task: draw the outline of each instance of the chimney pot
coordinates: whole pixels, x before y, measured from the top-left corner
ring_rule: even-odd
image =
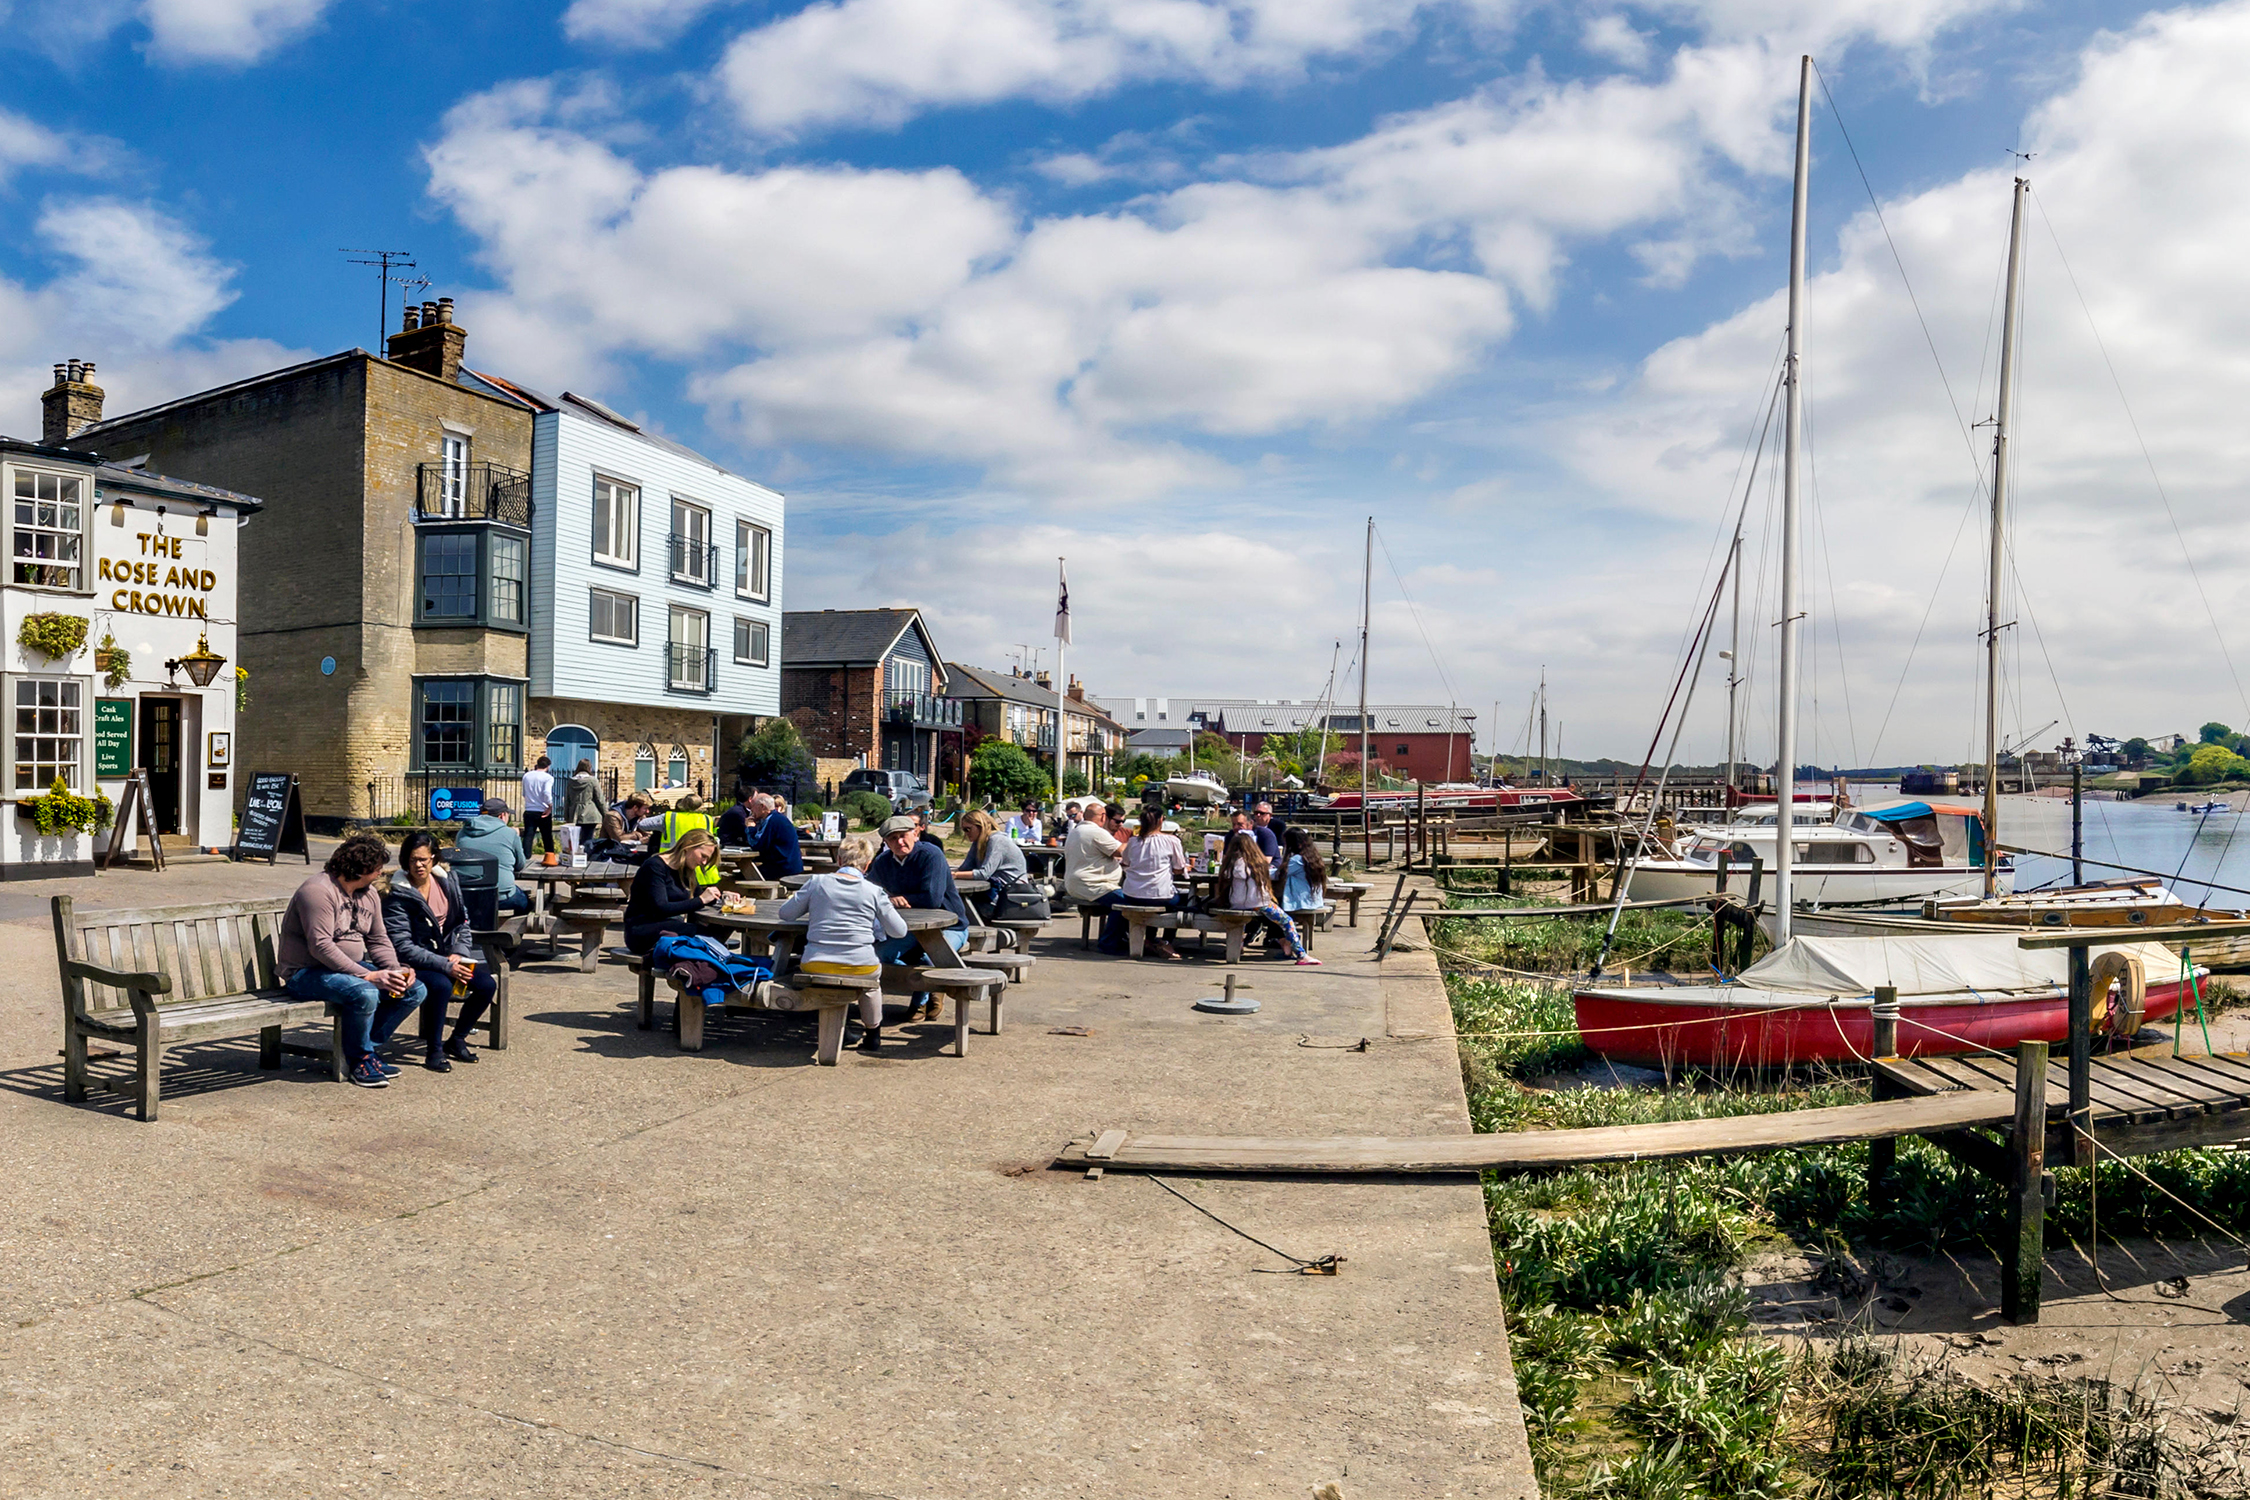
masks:
[[[439,298],[437,304],[437,321],[442,324],[450,324],[453,320],[454,299],[448,296]]]
[[[90,382],[95,369],[91,362],[71,359],[55,366],[56,383],[42,398],[42,442],[52,445],[61,445],[101,420],[104,392]]]
[[[437,304],[429,299],[421,303],[422,322],[427,323],[437,322],[436,315]]]
[[[410,304],[404,310],[404,330],[387,338],[385,353],[390,361],[449,382],[457,380],[465,344],[465,331],[452,320],[453,299],[423,300],[418,309]]]
[[[408,303],[403,310],[402,331],[413,331],[419,326],[419,310],[414,304]]]

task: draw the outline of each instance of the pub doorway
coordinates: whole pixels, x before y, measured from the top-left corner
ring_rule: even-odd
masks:
[[[158,834],[176,835],[181,833],[183,730],[183,703],[177,698],[143,696],[141,700],[141,721],[139,729],[139,767],[146,771],[154,823]]]

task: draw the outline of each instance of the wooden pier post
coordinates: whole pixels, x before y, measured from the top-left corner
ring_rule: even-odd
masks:
[[[2002,1250],[2002,1312],[2007,1323],[2018,1325],[2038,1322],[2043,1266],[2044,1194],[2048,1044],[2029,1040],[2018,1046],[2015,1079],[2015,1111],[2011,1144],[2012,1174],[2008,1185],[2007,1223]]]
[[[2090,1168],[2095,1164],[2091,1129],[2091,1019],[2093,1002],[2088,944],[2082,942],[2067,949],[2069,984],[2069,1121],[2071,1129],[2071,1161],[2075,1167]]]
[[[1893,1207],[1896,1184],[1897,1143],[1895,1137],[1870,1141],[1868,1180],[1870,1206],[1880,1214]],[[1877,986],[1874,992],[1873,1016],[1874,1034],[1870,1057],[1879,1060],[1897,1056],[1898,1000],[1896,986]],[[1899,1096],[1900,1091],[1879,1066],[1871,1075],[1871,1102],[1880,1102]]]

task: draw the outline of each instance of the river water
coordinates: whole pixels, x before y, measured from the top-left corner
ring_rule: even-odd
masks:
[[[2128,871],[2103,868],[2092,861],[2105,861],[2163,875],[2183,899],[2229,910],[2250,908],[2250,797],[2235,795],[2229,809],[2204,816],[2178,811],[2176,805],[2186,793],[2134,802],[2086,800],[2083,813],[2085,876],[2090,881],[2124,877]],[[2072,811],[2069,799],[2019,795],[2000,798],[2001,843],[2068,856]],[[2070,882],[2069,860],[2017,856],[2015,890]],[[1853,785],[1854,802],[1866,808],[1904,800],[1894,785]],[[1975,805],[1975,798],[1945,797],[1933,799],[1951,805]],[[2238,887],[2236,891],[2214,890],[2213,885]]]

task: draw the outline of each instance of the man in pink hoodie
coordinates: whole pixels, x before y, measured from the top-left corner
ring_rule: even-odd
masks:
[[[325,1001],[343,1022],[348,1081],[362,1088],[383,1088],[400,1070],[383,1062],[375,1051],[424,1000],[427,991],[412,969],[402,964],[389,941],[375,885],[389,858],[388,846],[376,835],[362,834],[346,840],[328,857],[323,872],[308,879],[294,895],[283,919],[278,955],[283,984],[296,998]]]

